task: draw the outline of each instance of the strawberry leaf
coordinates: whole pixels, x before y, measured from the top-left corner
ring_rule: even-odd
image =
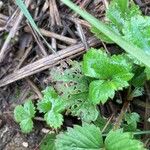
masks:
[[[87,76],[97,79],[91,82],[89,88],[89,100],[93,102],[95,104],[97,104],[101,102],[104,104],[107,100],[109,98],[113,98],[115,94],[115,91],[120,90],[121,90],[129,85],[128,82],[133,76],[132,72],[131,74],[132,67],[130,63],[126,61],[125,57],[122,57],[125,55],[120,55],[116,56],[116,55],[110,57],[105,53],[99,50],[94,49],[90,49],[84,56],[83,61],[83,73]]]
[[[38,110],[41,112],[45,113],[44,118],[48,125],[49,125],[54,128],[58,128],[62,125],[63,121],[63,116],[61,114],[65,109],[65,101],[58,95],[54,89],[55,88],[49,87],[47,87],[43,92],[44,96],[42,100],[39,101],[37,105],[38,105]]]
[[[142,142],[139,141],[134,139],[133,138],[132,134],[127,132],[123,133],[123,131],[121,128],[120,130],[112,131],[110,131],[105,140],[105,149],[110,150],[145,150]]]
[[[76,150],[80,149],[85,150],[101,150],[99,149],[103,147],[103,141],[101,133],[99,129],[94,125],[89,125],[87,124],[82,126],[74,126],[74,128],[68,128],[67,132],[66,133],[62,133],[56,136],[56,141],[55,145],[57,150]]]
[[[20,125],[22,132],[27,133],[31,132],[33,127],[33,123],[32,118],[34,118],[35,114],[35,108],[31,100],[29,100],[25,102],[24,106],[20,105],[16,106],[14,112],[14,117],[17,123],[20,123]]]

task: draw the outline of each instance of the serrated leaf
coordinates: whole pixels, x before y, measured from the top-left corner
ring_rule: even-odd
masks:
[[[138,15],[137,15],[133,17],[132,17],[130,21],[127,21],[124,25],[123,30],[124,38],[131,43],[132,43],[144,50],[146,53],[150,55],[150,37],[149,39],[150,35],[150,17],[146,17]]]
[[[40,100],[37,105],[38,106],[38,110],[41,112],[45,113],[49,111],[50,110],[52,105],[49,100],[45,99],[44,100]]]
[[[127,132],[123,133],[123,130],[120,129],[120,130],[113,131],[109,132],[109,133],[106,138],[105,141],[105,149],[110,150],[145,150],[144,147],[143,143],[137,140],[133,139],[132,134]]]
[[[121,32],[123,25],[124,27],[125,22],[131,19],[131,17],[135,16],[139,14],[141,14],[141,12],[138,7],[139,6],[135,5],[132,1],[131,3],[130,0],[112,0],[106,13],[107,18],[117,27],[120,31]]]
[[[108,99],[109,98],[113,98],[115,94],[115,91],[112,87],[111,83],[109,81],[107,82],[100,80],[95,81],[91,82],[89,90],[89,100],[90,100],[95,104],[99,104],[101,102],[104,104]]]
[[[47,134],[46,137],[45,136],[41,142],[40,146],[40,150],[56,150],[55,145],[55,141],[56,135],[54,134]]]
[[[120,90],[121,90],[129,85],[128,82],[133,76],[133,75],[131,72],[132,68],[130,63],[126,61],[126,59],[121,55],[116,56],[116,55],[110,57],[105,53],[99,50],[94,49],[90,49],[84,56],[83,61],[83,73],[87,76],[94,77],[92,78],[97,78],[97,80],[95,80],[90,83],[89,90],[89,100],[93,102],[95,104],[97,104],[101,102],[104,104],[107,100],[109,98],[113,98],[115,94],[115,91]]]
[[[62,94],[63,99],[66,99],[67,107],[68,111],[71,112],[71,115],[79,117],[81,120],[86,122],[95,121],[98,115],[98,112],[96,106],[89,102],[88,99],[88,88],[90,80],[89,78],[84,76],[81,71],[81,63],[79,63],[74,61],[69,64],[72,67],[63,71],[64,70],[59,69],[52,69],[50,74],[54,82],[55,81],[57,86],[56,87],[57,91]]]
[[[55,88],[49,87],[47,87],[43,92],[44,96],[42,100],[39,101],[37,105],[38,105],[38,110],[41,112],[45,113],[44,118],[48,125],[49,125],[54,128],[58,128],[62,125],[63,121],[63,116],[61,115],[62,111],[64,111],[66,107],[65,105],[66,105],[65,101],[58,95],[54,89]]]
[[[64,120],[62,114],[53,112],[54,111],[50,111],[44,115],[44,119],[46,120],[47,124],[56,129],[61,127],[61,125],[62,125]]]
[[[103,141],[101,133],[99,129],[94,125],[89,125],[87,124],[82,126],[74,126],[74,128],[68,128],[67,132],[65,133],[61,133],[58,135],[57,136],[56,143],[55,145],[57,150],[101,150],[99,149],[103,147]]]
[[[96,105],[95,105],[91,103],[87,100],[88,98],[88,93],[83,93],[76,95],[72,96],[72,99],[70,100],[69,101],[71,107],[70,108],[71,113],[73,116],[77,116],[81,118],[82,121],[87,122],[95,121],[97,118],[99,113],[97,109]]]
[[[25,102],[24,107],[25,112],[31,117],[29,118],[33,118],[35,114],[35,109],[34,105],[31,100],[27,100],[29,101]]]
[[[84,55],[83,62],[83,73],[87,76],[94,77],[92,78],[97,78],[102,80],[114,78],[112,77],[121,74],[126,74],[130,73],[132,68],[130,63],[127,62],[123,55],[117,55],[119,56],[113,55],[115,56],[110,57],[105,53],[100,50],[101,49],[97,50],[93,48],[92,48]],[[132,76],[132,75],[133,74],[129,75]]]
[[[19,105],[15,107],[14,112],[14,117],[16,122],[18,123],[22,121],[23,119],[27,119],[25,118],[29,116],[28,115],[25,111],[23,106],[21,105]]]
[[[32,131],[33,127],[33,123],[32,119],[28,118],[29,119],[25,119],[20,122],[20,127],[23,133],[28,133]]]
[[[27,133],[31,132],[33,127],[33,123],[32,119],[35,115],[35,108],[31,100],[29,100],[25,102],[24,106],[20,105],[16,106],[14,110],[14,117],[16,121],[16,122],[20,123],[20,125],[22,132]]]

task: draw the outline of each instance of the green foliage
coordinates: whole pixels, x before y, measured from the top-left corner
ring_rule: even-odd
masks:
[[[100,130],[96,126],[92,125],[91,125],[86,124],[81,127],[82,126],[74,126],[74,128],[68,128],[67,132],[63,133],[59,133],[61,134],[57,135],[56,144],[56,149],[59,150],[81,150],[79,149],[86,150],[98,150],[103,147],[103,141],[102,136]]]
[[[133,139],[133,138],[132,134],[127,132],[123,133],[123,131],[124,130],[120,129],[115,131],[110,131],[105,140],[105,149],[108,150],[145,150],[143,145],[140,141]]]
[[[113,41],[117,44],[127,52],[135,58],[137,59],[147,66],[149,66],[150,68],[150,60],[148,55],[141,49],[133,44],[130,43],[122,38],[122,36],[121,36],[116,33],[109,27],[105,24],[97,19],[93,16],[91,15],[87,12],[83,10],[74,4],[69,0],[60,0],[67,5],[72,9],[82,16],[85,19],[95,28],[99,30],[101,32],[107,37]],[[132,13],[135,14],[134,11],[130,14],[132,17]]]
[[[85,75],[96,79],[90,83],[89,90],[89,98],[94,104],[98,104],[101,102],[104,104],[108,99],[109,98],[113,98],[115,94],[115,91],[120,90],[121,90],[129,85],[128,82],[133,76],[132,72],[132,68],[131,64],[126,61],[123,55],[117,55],[119,56],[113,55],[115,56],[109,56],[105,53],[99,50],[94,49],[90,49],[84,56],[83,61],[83,72]]]
[[[98,115],[98,111],[97,110],[96,105],[94,105],[88,101],[88,95],[89,83],[91,79],[83,75],[81,71],[81,64],[76,62],[72,62],[68,65],[71,65],[71,68],[65,69],[67,70],[62,71],[59,69],[52,69],[51,73],[50,73],[53,80],[54,81],[56,82],[56,88],[59,94],[60,92],[63,99],[66,99],[67,107],[67,111],[72,112],[70,113],[74,116],[77,116],[82,119],[81,120],[86,122],[95,121]]]
[[[58,97],[58,95],[52,87],[47,87],[43,92],[44,96],[43,99],[38,102],[38,110],[41,112],[45,113],[44,118],[46,120],[47,124],[54,128],[58,128],[61,127],[61,126],[63,122],[63,115],[61,114],[65,109],[65,103],[59,95]]]
[[[54,134],[47,134],[46,137],[45,136],[41,142],[40,146],[40,150],[56,150],[55,145],[55,141],[56,135]]]
[[[123,29],[123,34],[125,39],[141,48],[142,49],[148,54],[150,54],[150,38],[149,40],[150,34],[150,17],[145,17],[138,15],[135,16],[130,19],[130,21],[125,22]]]
[[[81,127],[79,126],[74,126],[74,128],[68,128],[67,132],[63,133],[61,133],[58,135],[57,136],[55,145],[57,150],[81,150],[79,149],[86,150],[144,150],[144,146],[143,145],[140,141],[133,139],[132,135],[131,134],[126,132],[124,134],[122,129],[114,131],[110,131],[107,136],[104,142],[103,141],[102,135],[100,130],[94,125],[90,125],[86,124]]]
[[[133,17],[139,14],[141,14],[141,12],[138,7],[138,6],[134,4],[135,3],[129,0],[112,0],[106,13],[107,18],[109,19],[114,26],[116,26],[117,29],[121,32],[122,32],[122,29],[126,21],[130,20]]]
[[[31,100],[29,100],[25,102],[24,106],[20,105],[16,106],[14,112],[14,117],[17,123],[19,123],[21,128],[22,132],[26,133],[30,133],[28,132],[32,131],[33,127],[33,123],[32,118],[34,118],[35,114],[35,108]]]
[[[133,132],[135,132],[137,129],[137,123],[139,122],[140,118],[139,114],[138,114],[134,112],[132,113],[126,113],[125,116],[125,121],[128,123],[123,125],[125,126],[122,127],[124,127],[124,131]]]

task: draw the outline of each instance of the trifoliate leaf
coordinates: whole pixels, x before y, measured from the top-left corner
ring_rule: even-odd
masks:
[[[31,132],[33,128],[33,123],[32,119],[28,118],[29,119],[25,119],[20,122],[20,127],[22,131],[22,132],[27,133]]]
[[[89,125],[87,124],[82,126],[74,126],[74,128],[68,128],[67,132],[63,133],[60,133],[57,137],[55,145],[57,150],[100,150],[103,146],[103,141],[101,133],[99,129],[94,125]]]
[[[20,125],[22,132],[26,133],[30,133],[28,132],[32,131],[33,125],[32,117],[33,119],[35,115],[35,108],[31,100],[29,100],[25,102],[24,106],[20,105],[16,106],[14,112],[14,117],[16,121],[16,122],[20,123]]]
[[[47,87],[43,92],[44,96],[42,100],[39,101],[37,105],[38,105],[38,110],[41,112],[45,113],[44,118],[48,125],[52,126],[50,127],[58,128],[62,125],[63,121],[63,117],[61,113],[65,110],[65,105],[66,105],[64,100],[58,95],[54,89],[55,88],[49,87]]]
[[[95,121],[98,115],[98,111],[95,105],[94,105],[88,101],[88,89],[89,83],[91,79],[83,75],[81,71],[81,64],[77,62],[71,62],[71,64],[68,64],[72,67],[63,71],[63,70],[58,69],[53,69],[51,72],[51,76],[54,82],[55,80],[57,87],[56,88],[59,93],[62,94],[63,99],[66,99],[67,107],[68,111],[71,112],[72,115],[75,116],[79,117],[81,120],[86,122]]]
[[[135,16],[139,14],[141,14],[141,12],[138,7],[139,6],[135,5],[133,1],[127,0],[112,0],[106,13],[107,18],[121,31],[123,26],[125,23],[127,21],[131,19],[131,17]]]
[[[40,150],[56,150],[55,145],[55,141],[56,135],[54,134],[47,134],[46,137],[45,136],[41,142],[40,146]]]
[[[145,150],[144,147],[143,143],[137,140],[133,139],[132,134],[127,132],[123,133],[123,130],[120,129],[115,131],[110,131],[105,140],[105,149],[108,150]]]
[[[150,55],[150,37],[149,39],[150,35],[150,17],[146,17],[138,15],[137,15],[133,17],[132,17],[130,21],[127,21],[124,25],[123,30],[124,38],[131,43],[132,43],[141,48]]]
[[[92,77],[98,79],[91,82],[89,88],[89,100],[93,102],[95,104],[97,104],[101,102],[104,104],[107,100],[109,98],[113,98],[115,94],[115,91],[120,90],[121,90],[129,85],[128,82],[133,76],[133,75],[131,72],[132,68],[130,63],[127,62],[125,58],[121,55],[116,56],[116,55],[110,57],[105,53],[99,50],[94,49],[90,49],[84,56],[83,61],[83,73],[87,76]]]
[[[44,116],[45,121],[46,119],[47,124],[56,129],[60,127],[61,127],[62,123],[63,125],[64,118],[63,120],[63,115],[62,114],[51,111],[47,112]]]

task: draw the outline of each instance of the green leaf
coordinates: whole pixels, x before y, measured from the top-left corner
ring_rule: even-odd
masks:
[[[19,105],[15,107],[14,112],[14,117],[16,122],[18,123],[22,121],[23,119],[27,119],[25,118],[29,116],[28,115],[25,111],[23,106],[21,105]]]
[[[97,118],[99,113],[97,109],[96,105],[95,105],[91,103],[89,103],[91,102],[87,100],[88,98],[88,93],[83,93],[76,95],[72,96],[72,99],[69,101],[70,105],[70,109],[71,113],[73,116],[77,116],[81,118],[82,121],[86,122],[90,123],[88,122],[95,121]]]
[[[113,96],[114,98],[115,92],[111,84],[112,83],[108,81],[108,83],[106,80],[106,82],[102,80],[98,80],[91,82],[89,92],[89,99],[95,104],[99,104],[101,101],[103,104],[109,99],[107,98],[111,98],[112,100]]]
[[[56,150],[55,145],[55,141],[56,135],[54,134],[47,134],[46,137],[45,136],[41,142],[40,146],[40,150]]]
[[[110,57],[105,53],[100,50],[97,50],[92,48],[84,55],[83,60],[83,73],[87,76],[94,77],[92,78],[97,78],[103,80],[107,79],[111,79],[117,75],[120,76],[120,74],[125,74],[128,79],[132,77],[132,74],[130,73],[132,69],[131,64],[127,62],[123,55],[117,55],[119,56],[113,55],[115,56]]]
[[[44,96],[42,100],[39,101],[37,105],[39,106],[37,107],[39,111],[45,113],[44,118],[47,123],[47,124],[56,129],[57,128],[61,127],[61,126],[63,122],[63,117],[61,113],[65,110],[66,106],[64,105],[66,105],[64,100],[58,95],[54,89],[55,88],[49,87],[47,87],[43,92]]]
[[[130,21],[125,22],[125,26],[124,24],[123,30],[124,38],[129,41],[129,42],[134,44],[138,47],[142,49],[149,55],[150,55],[150,37],[149,39],[150,35],[150,17],[144,17],[139,15],[135,15],[137,16],[132,17]]]
[[[24,106],[20,105],[16,106],[14,110],[14,117],[17,123],[20,123],[20,125],[22,132],[27,133],[31,132],[33,127],[33,123],[32,118],[34,118],[35,114],[35,108],[31,100],[29,100],[25,102]]]
[[[123,25],[124,27],[125,22],[131,19],[131,17],[135,16],[139,14],[141,14],[141,12],[138,7],[139,6],[135,5],[132,1],[131,3],[130,0],[112,0],[107,11],[106,10],[106,15],[109,20],[115,25],[113,26],[116,26],[120,31],[121,32]]]
[[[25,112],[27,112],[27,114],[31,117],[29,118],[33,118],[35,114],[35,109],[34,105],[31,100],[27,100],[29,101],[25,102],[24,107]]]
[[[62,114],[51,111],[50,111],[44,115],[44,119],[46,120],[47,124],[56,129],[61,127],[61,125],[62,125],[64,120]]]
[[[20,127],[23,133],[28,133],[32,131],[33,127],[33,123],[32,119],[28,118],[29,119],[25,119],[20,122]]]
[[[109,98],[113,98],[115,94],[115,91],[120,90],[121,90],[129,85],[128,82],[133,76],[133,75],[131,72],[132,68],[130,63],[128,63],[124,57],[124,55],[120,55],[116,56],[116,55],[110,57],[105,53],[99,50],[93,49],[91,49],[84,55],[83,60],[83,73],[87,76],[95,78],[97,78],[97,80],[95,80],[90,83],[89,90],[89,100],[93,102],[94,104],[98,104],[101,102],[104,104],[107,100]]]
[[[105,149],[108,150],[145,150],[142,142],[139,141],[134,139],[133,138],[131,134],[132,133],[126,133],[128,132],[123,133],[123,130],[120,129],[120,130],[113,131],[109,132],[109,133],[106,138],[105,141]]]
[[[105,24],[97,19],[93,16],[91,15],[87,12],[83,10],[79,7],[74,4],[69,0],[60,0],[67,5],[72,9],[79,14],[85,19],[94,27],[98,29],[104,34],[117,44],[127,52],[147,66],[149,66],[150,68],[150,62],[149,55],[147,55],[144,51],[133,44],[130,43],[117,34],[113,31]],[[137,11],[132,10],[134,11],[132,12],[131,12],[131,16],[133,16],[132,14],[136,14]]]
[[[72,62],[68,65],[72,67],[65,70],[57,69],[52,69],[50,73],[53,81],[55,81],[57,86],[56,87],[57,91],[60,93],[64,100],[65,99],[66,99],[67,107],[67,111],[72,113],[71,114],[71,115],[79,117],[81,120],[86,122],[95,121],[99,113],[95,105],[94,105],[88,101],[88,91],[90,79],[82,74],[81,69],[81,63],[79,63],[75,61]]]
[[[74,126],[74,128],[68,128],[67,132],[63,133],[61,133],[58,135],[57,136],[56,143],[55,145],[57,150],[101,150],[99,149],[103,147],[103,141],[101,133],[99,129],[94,125],[90,125],[86,124],[81,127],[82,126]]]
[[[125,120],[127,123],[127,125],[124,125],[124,131],[133,132],[135,132],[137,129],[137,122],[139,122],[140,118],[139,114],[138,114],[134,112],[132,113],[126,113],[125,116]]]

